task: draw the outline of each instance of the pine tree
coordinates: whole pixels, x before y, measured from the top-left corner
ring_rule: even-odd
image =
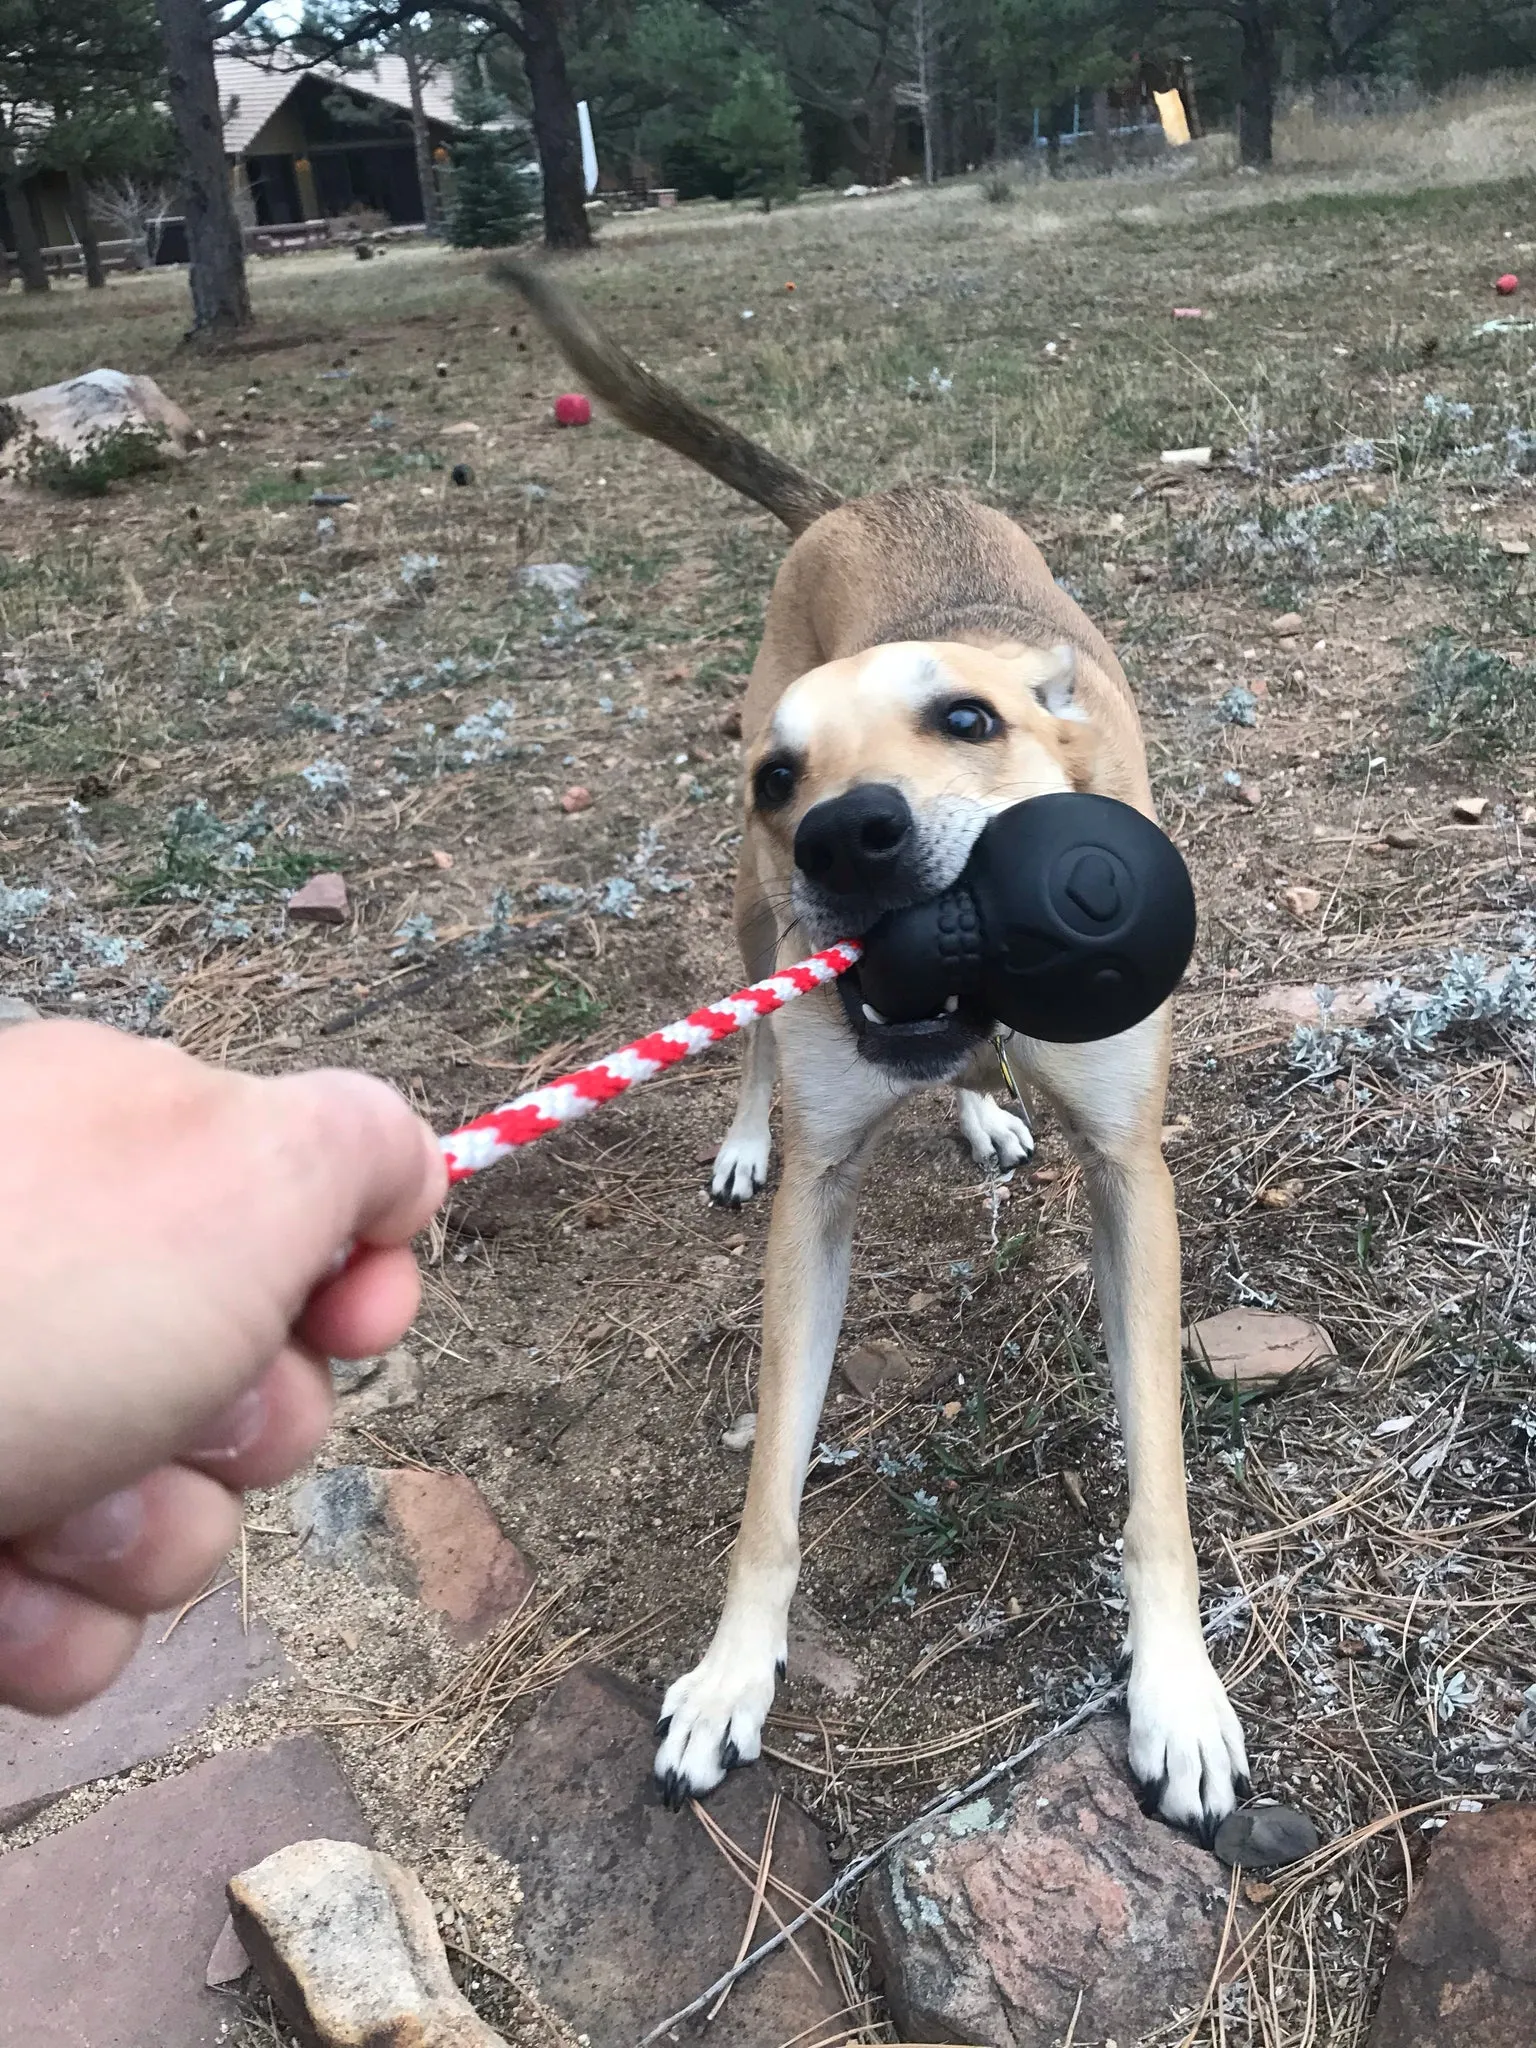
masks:
[[[521,240],[529,228],[531,209],[526,176],[515,131],[491,125],[508,111],[495,95],[477,85],[460,91],[455,104],[465,128],[452,151],[452,197],[449,211],[448,241],[460,248],[502,247]]]
[[[714,113],[708,129],[741,194],[760,196],[768,206],[775,199],[792,200],[799,191],[803,174],[803,141],[798,112],[783,71],[754,52],[742,63],[730,94]]]

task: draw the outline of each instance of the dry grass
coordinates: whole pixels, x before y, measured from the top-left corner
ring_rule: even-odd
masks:
[[[1536,937],[1531,766],[1504,711],[1528,670],[1465,656],[1521,653],[1535,624],[1523,542],[1532,537],[1536,361],[1528,331],[1482,334],[1497,271],[1525,267],[1523,101],[1508,94],[1468,131],[1503,137],[1489,186],[1452,128],[1376,123],[1370,153],[1256,180],[1192,171],[1031,190],[1005,210],[973,190],[615,226],[582,285],[652,363],[848,490],[937,471],[1019,515],[1123,652],[1140,696],[1161,807],[1194,865],[1204,928],[1180,1019],[1167,1148],[1181,1198],[1188,1310],[1268,1301],[1327,1323],[1341,1358],[1329,1380],[1239,1408],[1191,1384],[1187,1434],[1197,1545],[1261,1788],[1311,1811],[1328,1847],[1259,1900],[1235,1978],[1163,2037],[1195,2048],[1347,2048],[1363,2039],[1394,1920],[1448,1801],[1530,1795],[1532,1624],[1532,1042],[1520,1020],[1489,1015],[1419,1047],[1376,1032],[1301,1042],[1255,999],[1273,982],[1436,986],[1456,948],[1513,958]],[[209,433],[192,463],[98,503],[0,505],[0,875],[0,948],[6,988],[266,1070],[337,1057],[394,1077],[441,1127],[728,984],[736,758],[719,727],[748,662],[781,541],[762,518],[606,425],[558,435],[547,418],[564,373],[468,258],[397,249],[383,262],[291,257],[255,272],[263,325],[248,351],[209,358],[178,349],[182,283],[159,277],[0,305],[6,362],[23,385],[106,361],[156,374]],[[516,1976],[506,1885],[463,1862],[462,1807],[538,1695],[572,1660],[600,1653],[655,1686],[694,1660],[712,1620],[744,1472],[718,1435],[753,1400],[764,1214],[705,1207],[700,1158],[728,1118],[731,1067],[701,1062],[464,1193],[431,1243],[421,1405],[336,1434],[326,1457],[469,1471],[539,1567],[541,1608],[467,1658],[396,1597],[323,1579],[295,1556],[281,1501],[257,1506],[243,1584],[281,1634],[301,1682],[220,1724],[220,1740],[326,1725],[380,1837],[454,1904],[462,1955]],[[847,1338],[897,1342],[920,1366],[905,1401],[878,1412],[836,1391],[806,1502],[806,1592],[864,1684],[845,1704],[793,1676],[769,1739],[802,1797],[854,1856],[1105,1687],[1117,1650],[1123,1468],[1103,1386],[1080,1180],[1057,1133],[1010,1186],[984,1186],[927,1103],[901,1117],[861,1221]],[[357,914],[343,933],[286,931],[280,896],[315,861],[346,868]],[[515,584],[529,559],[588,564],[578,620]],[[529,1991],[474,1993],[519,2044],[556,2038]],[[1161,471],[1163,447],[1217,445],[1210,473]],[[307,494],[322,480],[355,498],[324,532]],[[1423,647],[1466,687],[1427,707]],[[1454,796],[1489,796],[1483,827],[1451,822]],[[1282,907],[1292,883],[1320,893],[1305,921]],[[1281,649],[1269,624],[1294,607],[1305,630]],[[573,819],[556,802],[569,781],[597,798]],[[1233,689],[1252,693],[1253,726],[1227,722]],[[1257,811],[1229,801],[1229,777],[1260,785]],[[852,1965],[849,2023],[869,2036]]]

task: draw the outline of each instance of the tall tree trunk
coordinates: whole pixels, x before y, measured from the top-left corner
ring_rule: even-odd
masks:
[[[420,56],[413,32],[407,27],[402,37],[401,48],[409,86],[414,152],[421,192],[424,224],[428,237],[440,240],[442,233],[442,216],[436,182],[430,131],[424,107]]]
[[[924,182],[931,187],[936,181],[936,143],[937,111],[930,18],[931,0],[917,0],[914,29],[919,93],[922,113],[924,150]]]
[[[545,245],[552,250],[583,250],[591,247],[592,235],[586,211],[581,139],[575,99],[568,78],[560,33],[560,0],[521,0],[519,45],[530,94],[533,129],[542,173]]]
[[[1275,86],[1278,53],[1273,21],[1259,0],[1252,0],[1239,18],[1241,38],[1239,115],[1240,156],[1243,166],[1262,167],[1272,163]]]
[[[1192,139],[1201,140],[1204,134],[1203,124],[1200,116],[1193,63],[1189,56],[1179,58],[1178,68],[1178,84],[1184,103],[1188,125]]]
[[[219,339],[251,324],[253,318],[246,276],[243,237],[234,202],[230,172],[225,153],[220,102],[214,64],[212,24],[200,0],[156,0],[167,54],[168,103],[176,133],[189,254],[189,277],[193,307],[192,338]]]
[[[1113,167],[1113,153],[1108,88],[1100,87],[1094,90],[1092,98],[1092,118],[1097,162],[1100,174],[1107,174]]]
[[[76,237],[81,247],[87,284],[92,289],[104,288],[106,283],[97,237],[91,216],[89,195],[83,171],[78,164],[71,164],[66,173],[67,196]]]
[[[0,176],[16,249],[16,262],[26,293],[48,292],[50,283],[31,209],[21,175],[8,150]]]

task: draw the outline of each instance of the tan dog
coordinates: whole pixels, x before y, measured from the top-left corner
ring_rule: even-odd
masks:
[[[747,813],[735,917],[748,972],[761,977],[813,948],[868,929],[885,910],[942,892],[957,878],[987,817],[1027,797],[1072,788],[1100,792],[1153,814],[1142,739],[1130,690],[1110,646],[1053,580],[1037,548],[1005,517],[942,488],[912,484],[850,503],[699,411],[602,334],[540,273],[504,265],[586,383],[631,427],[674,448],[774,512],[797,538],[777,577],[743,710]],[[798,1511],[844,1309],[857,1193],[876,1140],[898,1102],[920,1086],[962,1085],[962,1120],[979,1154],[1012,1165],[1028,1145],[1027,1130],[978,1090],[994,1080],[993,1020],[955,1004],[920,1024],[889,1024],[862,1000],[854,972],[754,1032],[739,1109],[716,1166],[715,1193],[738,1200],[763,1182],[776,1064],[783,1104],[784,1166],[768,1239],[757,1443],[721,1621],[704,1659],[666,1694],[655,1770],[670,1800],[710,1791],[732,1766],[755,1758],[786,1652],[787,1619],[799,1567]],[[1246,1788],[1244,1739],[1203,1643],[1182,1456],[1178,1238],[1173,1187],[1159,1147],[1171,1033],[1167,1007],[1138,1027],[1095,1045],[1011,1041],[1011,1063],[1059,1113],[1082,1162],[1094,1220],[1096,1281],[1129,1469],[1124,1568],[1128,1607],[1130,1762],[1150,1810],[1208,1834]]]

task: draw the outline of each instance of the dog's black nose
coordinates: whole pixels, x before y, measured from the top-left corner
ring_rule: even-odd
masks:
[[[831,895],[879,895],[897,881],[912,838],[913,816],[902,793],[889,784],[859,784],[841,796],[816,804],[803,816],[794,840],[795,863],[806,877]]]

